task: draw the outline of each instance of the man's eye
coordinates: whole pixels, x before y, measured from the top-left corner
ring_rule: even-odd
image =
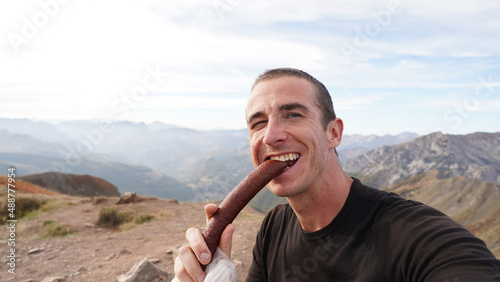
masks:
[[[262,120],[264,121],[259,121],[253,124],[251,128],[254,129],[259,129],[265,126],[265,123],[268,121]]]
[[[289,118],[293,118],[300,117],[303,116],[297,113],[290,113],[285,117]]]

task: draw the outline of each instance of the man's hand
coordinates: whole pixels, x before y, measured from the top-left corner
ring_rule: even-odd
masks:
[[[205,273],[202,269],[200,263],[204,265],[208,264],[211,260],[211,255],[200,230],[192,227],[186,231],[186,238],[189,245],[180,248],[178,252],[178,256],[175,260],[175,264],[174,271],[178,280],[180,281],[203,281],[205,277]],[[222,233],[219,245],[219,248],[229,257],[231,256],[232,238],[234,230],[234,224],[229,224]],[[207,221],[211,218],[218,208],[215,204],[209,204],[205,206],[205,210]]]

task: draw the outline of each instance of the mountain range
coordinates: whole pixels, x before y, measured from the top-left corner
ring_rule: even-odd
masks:
[[[440,171],[439,178],[448,178],[456,176],[463,176],[493,183],[500,186],[500,133],[476,133],[464,135],[450,135],[437,132],[397,145],[391,146],[382,146],[351,159],[345,160],[342,164],[345,171],[364,180],[364,182],[377,188],[387,188],[416,175],[435,170]]]
[[[0,137],[3,141],[0,145],[0,169],[6,171],[8,166],[15,165],[21,175],[35,174],[52,171],[77,174],[88,174],[103,178],[117,186],[120,192],[134,191],[139,194],[178,199],[182,201],[222,199],[239,181],[253,169],[249,154],[248,133],[247,129],[237,130],[221,130],[203,131],[189,129],[157,122],[149,124],[124,121],[115,122],[93,121],[63,121],[51,123],[26,119],[10,119],[0,118]],[[388,145],[412,139],[417,134],[405,133],[394,136],[367,136],[365,143],[362,136],[344,136],[343,148],[339,148],[339,153],[347,152],[352,157],[355,151],[363,152],[382,144]]]
[[[149,124],[124,121],[115,122],[95,121],[64,121],[52,123],[22,119],[0,119],[0,169],[7,171],[8,166],[16,166],[20,175],[38,174],[51,171],[74,174],[87,174],[103,178],[117,187],[121,193],[132,191],[138,194],[189,201],[220,200],[254,168],[250,160],[247,130],[217,130],[205,131],[189,129],[157,122]],[[449,135],[438,132],[423,136],[408,132],[399,134],[380,136],[346,135],[337,149],[344,169],[349,175],[359,178],[365,183],[377,188],[388,188],[420,174],[435,170],[439,171],[438,179],[463,176],[500,185],[500,133],[476,133],[465,135]],[[284,199],[279,199],[264,189],[251,203],[261,211],[265,211]]]

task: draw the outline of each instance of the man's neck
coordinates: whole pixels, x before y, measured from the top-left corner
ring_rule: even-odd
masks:
[[[346,202],[353,180],[341,170],[329,177],[326,182],[319,185],[322,187],[312,187],[307,193],[288,198],[288,201],[298,218],[303,230],[307,232],[312,232],[320,230],[330,224],[340,211]]]

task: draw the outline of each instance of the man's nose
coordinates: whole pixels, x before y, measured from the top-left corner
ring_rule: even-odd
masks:
[[[275,146],[286,141],[288,136],[284,130],[283,124],[276,120],[269,120],[267,126],[265,134],[263,141],[264,144],[271,146]]]

